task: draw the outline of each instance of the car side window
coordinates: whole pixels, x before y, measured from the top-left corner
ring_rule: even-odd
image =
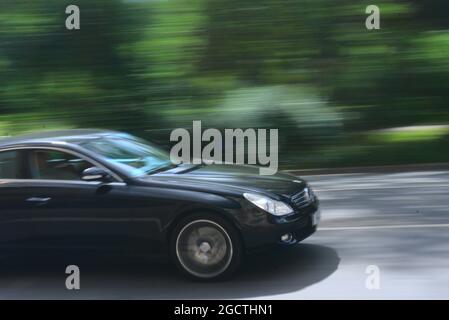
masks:
[[[0,153],[0,179],[22,179],[24,176],[24,169],[22,160],[21,160],[19,151],[4,151]]]
[[[48,150],[40,149],[38,150],[32,150],[29,154],[30,168],[32,179],[57,180],[82,180],[82,174],[85,169],[95,166],[87,161],[69,153],[55,150]]]

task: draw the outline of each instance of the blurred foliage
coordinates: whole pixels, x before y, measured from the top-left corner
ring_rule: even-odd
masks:
[[[171,127],[190,127],[193,120],[203,120],[203,127],[262,127],[279,128],[281,160],[288,166],[359,165],[381,163],[447,161],[441,153],[427,149],[436,146],[447,149],[447,130],[392,138],[387,134],[370,134],[381,129],[406,126],[443,125],[449,122],[449,29],[449,2],[445,0],[380,0],[376,2],[360,0],[156,0],[18,0],[0,2],[0,135],[55,128],[98,127],[128,131],[149,138],[168,141]],[[379,6],[381,14],[381,29],[368,31],[365,27],[365,9],[370,3]],[[72,3],[81,9],[81,30],[65,29],[65,8]],[[427,150],[429,156],[423,157],[420,150]],[[398,151],[407,156],[394,156]]]

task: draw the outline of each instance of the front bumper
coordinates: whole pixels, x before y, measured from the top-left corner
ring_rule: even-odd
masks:
[[[284,235],[289,235],[289,239],[287,240],[282,240],[282,236],[281,235],[281,240],[278,242],[284,245],[290,245],[298,243],[307,238],[315,232],[317,228],[321,218],[321,211],[322,210],[318,209],[310,216],[310,223],[309,223],[304,227],[285,233]]]
[[[246,248],[249,250],[280,243],[287,244],[294,244],[303,240],[313,234],[316,230],[321,217],[321,212],[318,206],[318,202],[291,215],[284,217],[275,217],[263,211],[264,218],[257,221],[253,220],[250,224],[247,224],[242,232]],[[287,234],[292,238],[285,242],[281,240],[282,236]]]

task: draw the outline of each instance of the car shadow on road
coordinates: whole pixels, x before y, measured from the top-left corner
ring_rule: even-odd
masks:
[[[37,256],[3,257],[0,261],[0,299],[153,299],[230,299],[263,297],[295,292],[321,281],[336,271],[340,260],[335,250],[329,247],[307,243],[289,247],[278,247],[262,253],[249,255],[236,275],[231,280],[209,283],[196,282],[185,278],[165,259],[144,259],[137,257],[90,254],[65,254]],[[65,286],[66,276],[65,269],[70,263],[79,266],[81,275],[81,290],[67,290]]]

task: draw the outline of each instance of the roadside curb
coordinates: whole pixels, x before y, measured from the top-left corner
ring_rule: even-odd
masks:
[[[449,170],[449,163],[435,163],[431,164],[423,164],[401,165],[374,166],[360,167],[352,167],[328,168],[306,169],[301,169],[283,170],[283,171],[298,175],[316,175],[339,174],[366,173],[398,173],[403,172],[426,171]]]

